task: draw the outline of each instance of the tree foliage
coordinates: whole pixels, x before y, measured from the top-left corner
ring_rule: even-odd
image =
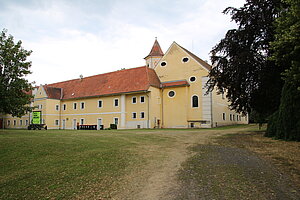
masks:
[[[21,40],[16,43],[15,44],[13,36],[7,34],[7,30],[3,30],[0,34],[0,113],[5,114],[9,114],[20,117],[26,113],[26,112],[31,110],[29,105],[32,96],[28,93],[32,90],[31,84],[25,79],[25,76],[31,73],[29,69],[31,66],[31,62],[27,61],[27,57],[33,52],[23,49]]]
[[[270,120],[266,135],[269,136],[273,136],[280,139],[292,140],[296,140],[300,141],[300,70],[300,0],[284,0],[285,7],[283,7],[279,17],[276,21],[276,38],[272,45],[274,52],[272,59],[278,64],[286,66],[287,70],[283,73],[285,82],[282,92],[281,103],[278,112],[274,113]]]
[[[279,75],[284,71],[284,66],[276,65],[275,61],[269,59],[272,54],[270,47],[270,42],[274,41],[275,37],[275,28],[273,24],[278,15],[279,11],[280,0],[247,0],[243,7],[239,8],[234,8],[230,7],[222,11],[226,14],[230,14],[233,21],[237,22],[238,28],[230,30],[226,33],[225,38],[220,41],[211,51],[212,54],[211,59],[214,66],[209,75],[210,78],[207,84],[210,91],[217,87],[218,92],[226,92],[226,97],[229,99],[231,108],[239,112],[248,113],[254,110],[259,116],[259,118],[263,119],[275,111],[279,106],[281,90],[283,83]]]

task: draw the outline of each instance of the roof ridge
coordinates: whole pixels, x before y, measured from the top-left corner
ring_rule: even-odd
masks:
[[[91,75],[92,76],[82,77],[85,78],[90,78],[102,75],[114,73],[124,71],[132,70],[134,69],[146,67],[147,66],[138,66],[140,67],[135,67],[131,68],[118,70],[110,72],[106,72],[101,74]],[[51,87],[53,87],[52,85],[64,83],[72,81],[74,81],[78,80],[78,78],[74,78],[74,79],[67,80],[65,81],[57,82],[49,84],[44,84]]]

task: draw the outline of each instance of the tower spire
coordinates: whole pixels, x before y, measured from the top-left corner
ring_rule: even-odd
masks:
[[[154,68],[159,61],[164,55],[163,51],[162,51],[160,46],[157,40],[157,37],[155,37],[155,41],[149,54],[144,58],[146,61],[147,66],[151,68]]]

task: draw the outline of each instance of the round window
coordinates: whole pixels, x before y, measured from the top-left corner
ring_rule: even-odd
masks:
[[[169,91],[168,96],[172,98],[173,97],[175,96],[175,91]]]
[[[168,64],[164,61],[159,64],[163,67],[167,65]]]
[[[188,57],[184,57],[182,60],[182,62],[186,63],[187,61],[188,63],[189,59]]]
[[[195,82],[196,81],[196,77],[192,76],[191,78],[190,76],[190,82]]]

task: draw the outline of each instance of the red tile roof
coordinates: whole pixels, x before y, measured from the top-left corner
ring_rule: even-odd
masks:
[[[170,87],[176,87],[185,86],[189,86],[189,83],[185,80],[179,80],[177,81],[172,81],[164,82],[161,84],[163,88]]]
[[[77,79],[46,85],[46,91],[48,95],[54,97],[59,98],[59,88],[61,88],[63,93],[62,99],[80,98],[97,96],[118,94],[123,93],[127,93],[140,91],[144,91],[148,90],[150,86],[156,87],[160,87],[160,81],[156,74],[154,70],[144,66],[140,67],[128,69],[87,77],[81,79]]]
[[[163,51],[162,51],[160,46],[157,40],[158,39],[156,39],[150,52],[148,56],[144,57],[146,58],[150,56],[164,56],[164,55]]]

